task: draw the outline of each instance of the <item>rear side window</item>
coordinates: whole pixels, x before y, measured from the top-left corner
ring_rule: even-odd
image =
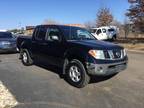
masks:
[[[41,27],[37,29],[35,35],[36,40],[44,40],[45,38],[47,29],[43,27]]]

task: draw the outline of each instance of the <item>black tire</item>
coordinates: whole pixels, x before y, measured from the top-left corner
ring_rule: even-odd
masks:
[[[79,60],[74,59],[74,60],[71,61],[66,68],[66,78],[69,83],[74,86],[78,88],[80,88],[84,87],[89,83],[90,79],[89,75],[88,75],[84,66]],[[79,79],[81,80],[74,81],[74,78],[71,77],[71,68],[74,68],[72,67],[77,67],[77,68],[79,72],[79,74],[80,74],[78,79]]]
[[[115,34],[112,38],[112,41],[116,41],[116,36]]]
[[[22,63],[26,66],[31,66],[33,63],[33,61],[28,50],[26,49],[22,49],[21,54],[21,59]]]

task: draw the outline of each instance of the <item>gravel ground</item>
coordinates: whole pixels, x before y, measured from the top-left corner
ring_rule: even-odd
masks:
[[[17,105],[18,103],[14,97],[10,92],[3,84],[0,80],[0,108],[11,108]]]
[[[128,44],[119,44],[122,46],[127,49],[132,50],[139,50],[144,51],[144,43],[136,44],[126,43]]]

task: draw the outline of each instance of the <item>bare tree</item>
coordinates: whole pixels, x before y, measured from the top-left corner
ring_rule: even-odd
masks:
[[[112,13],[111,13],[109,8],[103,7],[105,8],[100,8],[97,14],[96,26],[98,27],[103,26],[109,26],[113,20],[113,16]]]
[[[125,38],[127,38],[130,31],[130,22],[129,24],[128,20],[125,19],[123,27],[124,30]]]
[[[122,23],[116,20],[113,20],[111,23],[111,25],[115,26],[119,28],[122,28]]]
[[[134,31],[136,32],[140,32],[140,33],[144,32],[144,0],[135,0],[135,2],[131,2],[131,0],[129,0],[130,4],[131,4],[130,7],[127,12],[126,15],[129,19],[130,21],[133,25]]]
[[[84,23],[84,24],[86,28],[86,29],[90,30],[91,28],[95,27],[95,21],[88,21]]]

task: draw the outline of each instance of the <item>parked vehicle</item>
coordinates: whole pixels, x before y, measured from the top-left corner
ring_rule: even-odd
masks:
[[[16,42],[16,38],[9,32],[0,32],[0,53],[12,52],[16,52],[17,50],[17,48],[16,45],[17,47]]]
[[[83,87],[89,83],[91,76],[90,78],[91,75],[108,76],[118,73],[126,69],[127,65],[128,58],[126,52],[123,47],[110,43],[96,40],[96,39],[91,33],[84,29],[83,28],[67,26],[57,25],[40,25],[35,28],[32,38],[28,37],[18,37],[17,42],[17,46],[20,50],[20,60],[21,58],[23,64],[27,66],[32,65],[36,59],[37,60],[43,61],[43,63],[47,63],[58,66],[63,68],[63,72],[62,72],[66,77],[69,83],[76,87]]]
[[[99,40],[114,40],[112,41],[116,40],[118,33],[118,29],[114,26],[104,26],[102,27],[96,28],[92,28],[91,31],[92,35],[93,35]]]

